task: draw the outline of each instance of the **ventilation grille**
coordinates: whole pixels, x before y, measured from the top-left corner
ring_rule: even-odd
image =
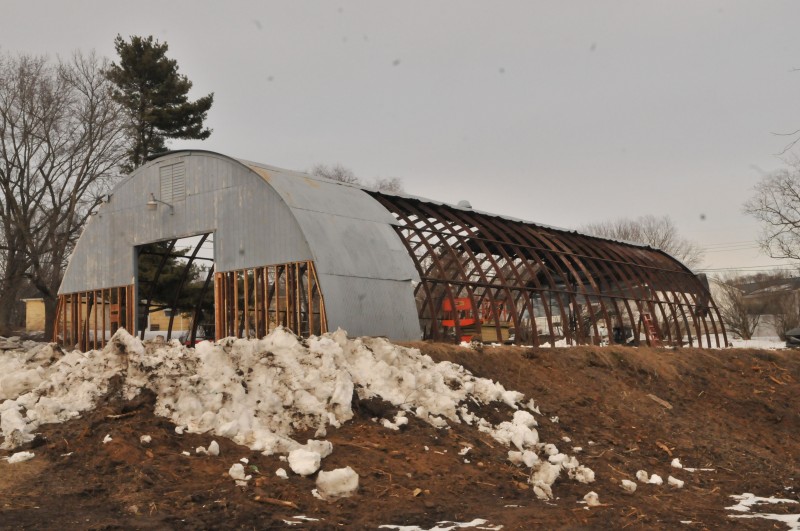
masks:
[[[184,199],[186,191],[185,182],[185,165],[183,161],[175,164],[160,167],[160,190],[161,200],[169,203],[173,203]]]

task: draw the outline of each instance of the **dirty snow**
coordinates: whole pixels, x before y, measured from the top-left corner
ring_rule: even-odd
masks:
[[[280,327],[261,340],[226,338],[216,343],[204,342],[191,350],[177,342],[143,342],[120,329],[102,351],[64,352],[54,345],[33,344],[29,350],[6,351],[0,358],[3,400],[0,404],[0,449],[13,449],[33,439],[40,424],[68,421],[93,408],[97,400],[109,392],[109,383],[115,376],[121,380],[123,397],[131,399],[147,388],[156,395],[155,413],[173,421],[176,433],[206,433],[226,437],[263,454],[290,454],[289,465],[295,473],[314,474],[333,447],[325,438],[330,427],[336,428],[353,418],[352,401],[354,393],[361,399],[377,398],[393,405],[397,411],[392,418],[380,419],[388,428],[402,430],[412,415],[440,430],[456,422],[473,426],[520,453],[515,463],[529,469],[529,481],[540,498],[553,498],[551,486],[561,474],[580,482],[592,482],[595,473],[579,464],[576,458],[559,452],[556,446],[539,441],[536,402],[491,380],[476,377],[461,366],[450,362],[437,363],[415,349],[399,347],[382,338],[349,338],[342,330],[303,340]],[[515,410],[510,419],[495,425],[469,412],[468,404],[503,403]],[[316,440],[303,444],[291,438],[293,433],[307,430],[314,432]]]

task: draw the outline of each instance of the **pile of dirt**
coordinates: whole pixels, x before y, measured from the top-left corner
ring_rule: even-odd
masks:
[[[277,455],[267,457],[212,434],[177,434],[172,423],[153,414],[154,395],[147,393],[128,403],[114,389],[96,409],[73,421],[41,427],[41,436],[24,448],[36,453],[35,459],[12,465],[0,460],[0,520],[3,528],[52,529],[92,529],[331,528],[376,528],[381,525],[415,525],[427,530],[440,521],[465,522],[484,518],[484,528],[522,529],[677,528],[699,529],[736,526],[744,529],[785,528],[783,524],[759,520],[732,520],[725,507],[735,504],[729,496],[743,493],[797,499],[800,492],[800,357],[793,351],[604,348],[584,347],[561,349],[484,348],[480,351],[432,343],[411,344],[436,360],[459,363],[478,376],[490,378],[535,400],[541,411],[538,430],[543,441],[553,441],[597,473],[591,486],[560,478],[554,486],[555,500],[537,500],[527,482],[528,473],[507,461],[508,448],[473,428],[452,423],[450,429],[438,430],[413,417],[398,431],[387,429],[373,419],[394,417],[394,406],[372,400],[354,402],[355,419],[327,433],[336,450],[322,462],[324,471],[349,465],[361,476],[358,495],[330,502],[314,498],[315,479],[291,474],[287,480],[274,475],[277,468],[289,468]],[[638,469],[663,476],[665,485],[640,484],[633,494],[620,488],[621,479],[634,480]],[[237,487],[227,471],[242,458],[247,458],[246,471],[254,476],[247,488]],[[505,404],[482,407],[479,415],[494,422],[510,415]],[[197,455],[194,449],[214,440],[220,444],[220,456]],[[589,508],[580,503],[591,489],[599,494],[601,505]],[[775,505],[768,512],[800,512],[800,506]],[[686,482],[680,489],[665,484],[669,474]],[[670,467],[674,457],[695,472]],[[310,433],[294,435],[299,442],[314,436]],[[143,434],[153,438],[148,444],[140,441]]]

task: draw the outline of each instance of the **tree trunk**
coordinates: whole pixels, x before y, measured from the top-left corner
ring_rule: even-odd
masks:
[[[58,295],[43,295],[45,311],[45,326],[44,337],[46,341],[51,341],[53,337],[53,333],[55,328],[55,320],[58,303]]]

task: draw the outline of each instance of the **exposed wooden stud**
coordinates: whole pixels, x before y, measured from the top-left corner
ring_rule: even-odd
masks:
[[[101,349],[106,347],[106,331],[107,327],[106,312],[106,302],[105,289],[101,289],[101,306],[102,324],[102,328]]]
[[[244,327],[244,331],[243,338],[250,338],[249,331],[249,305],[250,307],[249,298],[249,270],[245,269],[243,272],[243,311]]]

